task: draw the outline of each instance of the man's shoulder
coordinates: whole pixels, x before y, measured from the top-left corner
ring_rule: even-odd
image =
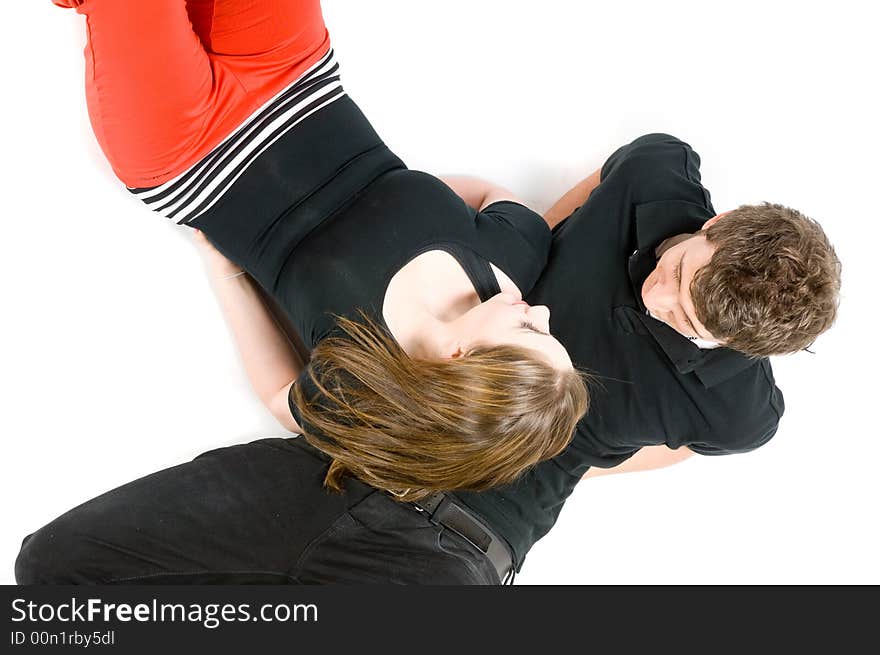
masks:
[[[616,150],[606,161],[602,168],[601,175],[602,182],[612,175],[621,177],[648,171],[655,173],[665,170],[674,173],[684,173],[692,181],[699,182],[699,172],[700,158],[688,143],[672,135],[664,133],[649,133],[641,136]]]
[[[612,202],[637,205],[662,201],[683,201],[704,207],[712,212],[710,194],[702,184],[700,169],[700,157],[689,144],[675,136],[663,133],[650,133],[642,136],[619,148],[607,159],[601,170],[601,181],[598,189],[602,189],[602,195]]]

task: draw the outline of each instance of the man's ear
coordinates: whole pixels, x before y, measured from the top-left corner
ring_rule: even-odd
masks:
[[[701,229],[705,230],[712,226],[713,224],[726,215],[730,213],[730,210],[719,214],[712,218],[706,221],[703,225]]]

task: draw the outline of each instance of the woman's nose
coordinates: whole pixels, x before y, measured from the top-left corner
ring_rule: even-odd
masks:
[[[499,293],[499,296],[509,301],[521,301],[522,297],[521,293],[517,290],[506,290]]]
[[[550,311],[548,307],[543,305],[537,305],[529,308],[527,314],[532,321],[538,324],[538,327],[540,327],[546,331],[549,331],[549,325]]]

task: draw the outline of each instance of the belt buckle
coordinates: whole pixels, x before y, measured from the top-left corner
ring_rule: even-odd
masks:
[[[464,539],[487,557],[495,570],[502,584],[512,580],[511,574],[515,569],[511,553],[504,541],[472,514],[468,508],[454,501],[450,496],[441,492],[411,504],[420,512],[426,514],[431,522],[447,528]]]

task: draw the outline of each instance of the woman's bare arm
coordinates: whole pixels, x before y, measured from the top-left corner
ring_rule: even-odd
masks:
[[[290,412],[287,400],[287,394],[303,368],[303,362],[264,303],[257,285],[233,263],[216,250],[202,233],[197,230],[195,241],[205,256],[213,285],[219,302],[232,332],[246,372],[252,386],[260,399],[284,427],[293,432],[302,432]]]
[[[526,204],[512,192],[505,188],[498,185],[476,177],[455,175],[439,176],[439,178],[470,206],[480,211],[492,203],[506,200],[525,205]]]

